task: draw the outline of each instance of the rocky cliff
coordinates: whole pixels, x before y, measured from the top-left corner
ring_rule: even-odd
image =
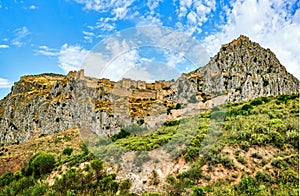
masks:
[[[253,99],[257,97],[283,94],[287,94],[299,92],[299,80],[295,77],[286,71],[285,67],[281,65],[279,61],[271,50],[262,48],[259,44],[251,41],[248,37],[241,35],[240,37],[227,44],[222,45],[220,51],[211,59],[207,65],[179,78],[176,85],[178,88],[176,99],[180,99],[183,97],[192,97],[196,92],[198,100],[206,100],[216,96],[226,95],[228,101],[233,102]],[[180,88],[183,92],[181,93]]]
[[[195,109],[205,109],[229,101],[235,102],[252,99],[257,97],[284,94],[299,93],[299,80],[288,73],[271,51],[263,48],[257,43],[251,41],[245,36],[241,36],[235,40],[222,46],[220,50],[210,61],[207,65],[187,74],[183,74],[176,82],[160,81],[149,84],[142,81],[135,81],[126,79],[116,82],[105,79],[85,78],[83,70],[76,72],[70,72],[67,76],[52,74],[45,74],[33,76],[25,76],[15,83],[11,91],[0,103],[0,144],[25,142],[37,134],[49,134],[66,130],[74,126],[87,126],[98,135],[111,135],[120,131],[120,127],[135,123],[149,128],[153,128],[160,125],[168,119],[176,118]]]

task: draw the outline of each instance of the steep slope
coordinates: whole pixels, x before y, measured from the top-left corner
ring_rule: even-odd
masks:
[[[180,99],[180,97],[190,97],[197,93],[198,100],[206,100],[219,95],[226,95],[226,101],[234,102],[253,99],[258,97],[275,95],[296,93],[299,92],[299,80],[291,74],[287,72],[285,68],[279,61],[271,50],[262,48],[259,44],[251,41],[248,37],[242,35],[230,43],[222,45],[219,52],[213,57],[207,65],[198,69],[191,73],[182,76],[177,82],[176,88],[180,89],[183,88],[182,93],[178,90],[176,99]]]
[[[0,195],[30,195],[34,193],[41,195],[65,195],[69,192],[78,195],[128,195],[128,189],[138,195],[293,195],[299,195],[299,104],[299,94],[292,95],[282,95],[275,97],[263,97],[250,101],[226,104],[226,118],[221,129],[210,130],[209,126],[215,123],[220,124],[216,119],[223,112],[224,106],[219,106],[205,112],[194,118],[187,118],[183,123],[198,122],[194,128],[191,142],[185,146],[180,157],[173,159],[163,156],[159,146],[170,140],[181,137],[183,131],[179,130],[177,124],[167,123],[163,127],[143,136],[131,134],[123,138],[119,138],[109,145],[99,143],[102,149],[114,149],[113,144],[136,150],[136,154],[131,154],[134,162],[121,161],[119,163],[127,166],[128,170],[120,170],[105,164],[94,164],[102,162],[83,145],[77,130],[73,128],[64,132],[47,135],[41,135],[19,145],[5,145],[0,152]],[[45,170],[41,176],[36,174],[37,168],[47,166],[47,162],[41,160],[36,164],[31,164],[35,157],[41,154],[41,152],[54,155],[56,164],[49,170]],[[206,143],[216,134],[220,136],[214,143]],[[141,148],[151,148],[146,151],[140,151]],[[6,171],[16,172],[13,174],[8,172],[1,176]],[[174,151],[179,149],[169,148]]]
[[[288,73],[269,49],[264,49],[244,36],[240,37],[228,44],[223,45],[218,53],[210,61],[207,65],[192,72],[181,76],[176,82],[160,81],[149,84],[142,81],[134,81],[127,79],[115,82],[104,79],[86,78],[83,71],[71,72],[66,76],[51,74],[45,74],[34,76],[27,76],[21,77],[20,81],[15,83],[10,94],[0,101],[0,143],[18,143],[27,141],[38,133],[45,134],[60,132],[75,126],[81,127],[86,125],[95,133],[99,135],[112,135],[119,132],[121,127],[136,123],[148,128],[156,128],[167,120],[174,119],[196,109],[207,109],[215,105],[219,105],[227,101],[237,102],[263,96],[298,93],[299,89],[299,80]]]

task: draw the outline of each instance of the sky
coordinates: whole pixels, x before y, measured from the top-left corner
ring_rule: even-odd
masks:
[[[222,44],[230,42],[241,34],[248,36],[251,40],[257,42],[263,47],[271,49],[288,71],[300,79],[300,0],[219,0],[140,0],[82,0],[0,0],[0,98],[4,97],[9,92],[12,85],[19,80],[21,76],[44,73],[53,73],[66,74],[70,71],[80,69],[87,56],[91,55],[91,51],[95,51],[95,46],[119,32],[127,29],[148,26],[164,27],[173,29],[197,40],[210,56],[215,56]],[[148,62],[150,58],[141,57],[133,50],[127,53],[136,60],[144,59],[143,63]],[[165,63],[170,65],[179,62],[170,55]],[[112,64],[122,62],[129,57],[125,55],[126,58],[116,58]],[[154,67],[159,68],[161,63],[157,62]],[[145,48],[144,53],[148,53]],[[112,74],[115,69],[111,69]]]

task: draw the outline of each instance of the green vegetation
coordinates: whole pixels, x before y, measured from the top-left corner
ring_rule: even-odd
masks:
[[[73,154],[71,150],[64,151],[72,148],[66,148],[63,152],[59,160],[55,160],[54,155],[43,152],[37,153],[30,158],[27,167],[22,169],[22,171],[17,173],[7,172],[0,177],[0,195],[6,196],[23,195],[37,196],[42,195],[52,195],[56,196],[63,195],[97,195],[101,192],[101,195],[116,195],[117,191],[121,195],[130,195],[129,190],[131,184],[128,180],[117,182],[115,174],[107,174],[103,166],[103,162],[91,154],[83,144],[80,151],[75,151]],[[54,184],[50,186],[46,180],[49,179],[51,171],[60,174],[54,178]],[[85,162],[86,166],[82,169],[78,167],[81,163]],[[69,165],[65,171],[61,170],[63,165]]]
[[[176,159],[184,159],[190,166],[188,170],[178,174],[169,174],[166,179],[167,184],[163,191],[169,195],[299,195],[299,176],[298,172],[299,164],[299,99],[298,95],[281,95],[276,97],[265,97],[246,102],[234,103],[229,103],[222,106],[215,107],[197,116],[169,121],[156,130],[146,130],[143,126],[135,124],[122,128],[120,132],[110,138],[98,138],[91,150],[103,160],[99,160],[91,153],[86,146],[82,145],[80,151],[67,147],[57,156],[42,152],[37,153],[29,159],[28,166],[15,173],[7,172],[0,177],[0,195],[93,195],[101,192],[101,195],[130,195],[129,190],[132,183],[128,180],[117,182],[115,174],[107,174],[104,168],[105,155],[113,155],[116,160],[125,152],[134,151],[133,163],[136,168],[140,168],[142,164],[151,160],[148,151],[162,147]],[[146,183],[152,186],[158,186],[162,183],[154,169]],[[51,172],[56,172],[61,176],[54,179],[54,184],[50,186],[47,182]],[[216,178],[215,172],[221,170],[222,176]],[[160,195],[156,193],[146,193],[142,195]],[[62,172],[61,167],[68,165],[66,170]],[[78,167],[84,163],[84,167]]]

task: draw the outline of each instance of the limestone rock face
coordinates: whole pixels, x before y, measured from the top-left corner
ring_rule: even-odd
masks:
[[[183,74],[175,82],[167,81],[159,81],[149,84],[142,81],[135,81],[126,79],[116,82],[105,79],[85,78],[83,70],[76,72],[70,72],[67,76],[52,74],[44,74],[33,76],[24,76],[13,86],[10,94],[0,101],[0,144],[11,143],[17,143],[27,141],[37,134],[49,134],[66,130],[74,126],[82,127],[86,126],[98,135],[111,135],[119,132],[121,127],[135,123],[150,128],[155,128],[167,120],[177,118],[194,109],[206,109],[223,103],[227,101],[234,102],[252,99],[263,96],[299,93],[299,80],[292,75],[288,73],[269,49],[264,49],[257,43],[251,41],[245,36],[241,36],[235,40],[222,46],[220,50],[210,61],[207,65],[187,74]]]
[[[299,91],[299,80],[295,77],[286,71],[285,67],[281,65],[273,52],[269,49],[264,49],[257,43],[250,41],[248,37],[241,35],[240,37],[227,44],[222,45],[220,50],[210,61],[207,65],[198,69],[193,72],[182,76],[186,79],[179,79],[177,86],[184,86],[188,89],[188,86],[193,86],[194,90],[190,89],[182,94],[178,90],[177,98],[185,96],[191,97],[195,91],[199,93],[198,100],[204,100],[209,99],[213,96],[226,95],[228,96],[228,101],[232,102],[252,99],[263,96],[267,96],[283,94],[298,93]]]

